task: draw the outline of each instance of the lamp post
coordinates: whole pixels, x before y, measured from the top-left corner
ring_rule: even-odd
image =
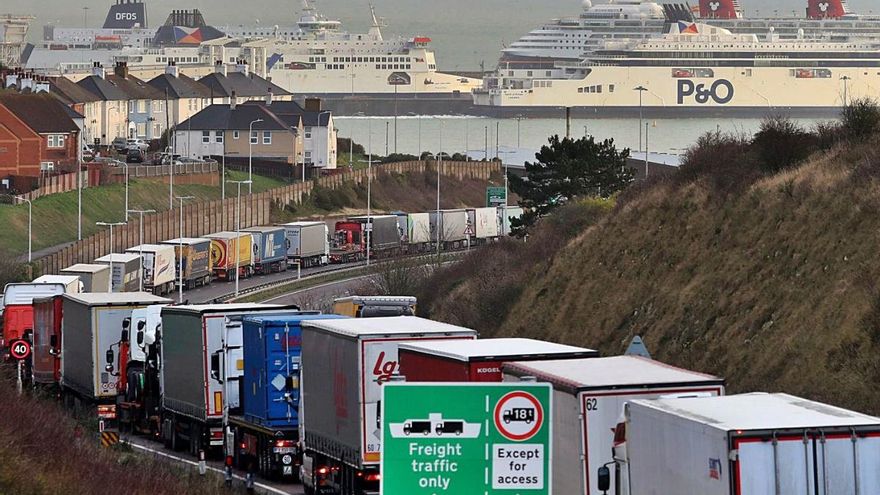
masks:
[[[179,240],[178,263],[178,274],[179,304],[183,304],[183,288],[184,284],[183,277],[183,239],[184,235],[183,228],[183,202],[186,200],[195,199],[195,196],[182,196],[175,198],[179,200]]]
[[[371,121],[368,120],[368,174],[367,218],[366,245],[366,265],[368,268],[370,264],[371,244],[371,237],[373,225],[371,215],[371,186],[372,150],[372,144]],[[386,148],[387,146],[387,133],[386,135]],[[386,123],[386,131],[387,129],[387,121]]]
[[[518,114],[515,118],[517,122],[517,148],[519,149],[521,146],[520,135],[521,137],[520,129],[521,131],[521,121],[523,118],[523,116]]]
[[[77,224],[78,240],[82,240],[82,175],[83,153],[83,139],[82,135],[86,127],[85,125],[85,121],[83,121],[83,126],[77,134],[77,143],[78,148],[77,157],[77,197],[78,195],[77,203],[78,207]]]
[[[241,187],[244,183],[250,185],[251,181],[226,181],[230,183],[237,184],[238,188],[237,205],[237,213],[236,232],[237,236],[235,253],[235,296],[239,296],[240,262],[240,245],[241,211]]]
[[[123,161],[124,168],[125,186],[125,220],[128,221],[129,217],[128,218],[129,206],[129,176],[128,163]]]
[[[645,123],[645,178],[647,181],[648,175],[649,162],[648,157],[648,133],[649,127],[648,123]]]
[[[469,160],[469,120],[467,115],[464,115],[465,125],[465,157],[467,163]]]
[[[844,90],[843,101],[844,107],[847,106],[848,102],[848,83],[852,78],[848,76],[845,75],[840,78],[843,81],[844,85]]]
[[[32,263],[32,201],[22,196],[15,196],[18,200],[28,202],[28,263]]]
[[[389,124],[390,124],[386,119],[385,128],[385,156],[387,157],[389,153]]]
[[[141,258],[141,275],[139,278],[139,291],[143,292],[143,275],[144,265],[143,250],[144,238],[143,220],[144,214],[149,213],[155,213],[155,210],[149,209],[151,210],[128,210],[127,213],[134,213],[139,214],[139,254]]]
[[[437,217],[436,221],[437,231],[437,250],[438,262],[439,264],[441,245],[440,237],[441,223],[441,188],[441,171],[443,156],[443,120],[438,118],[440,124],[439,135],[439,151],[437,159]]]
[[[649,90],[641,85],[633,89],[639,92],[639,152],[643,151],[642,150],[642,131],[643,113],[643,109],[642,105],[643,101],[643,93]]]
[[[108,282],[108,292],[113,293],[113,253],[114,249],[113,234],[113,228],[116,226],[127,225],[127,222],[96,222],[96,225],[101,226],[108,226],[110,230],[110,236],[109,257],[110,261],[109,266],[109,270],[110,274]],[[124,283],[124,277],[120,276],[120,282],[122,286]]]
[[[248,193],[252,195],[252,165],[254,137],[253,132],[253,128],[254,124],[263,122],[263,119],[256,119],[251,121],[249,125],[249,160],[248,187]]]

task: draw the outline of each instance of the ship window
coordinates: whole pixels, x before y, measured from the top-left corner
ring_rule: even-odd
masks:
[[[584,89],[583,87],[579,87],[578,89],[578,93],[583,93],[583,89]]]
[[[613,93],[615,90],[615,86],[616,85],[612,84],[610,85],[609,86],[609,92]]]
[[[600,85],[598,86],[597,87],[597,93],[602,93],[602,89],[603,87],[604,86]]]
[[[380,64],[376,64],[375,67],[378,71],[380,68]]]
[[[529,70],[531,71],[527,71],[527,77],[532,77],[533,75],[533,71]]]

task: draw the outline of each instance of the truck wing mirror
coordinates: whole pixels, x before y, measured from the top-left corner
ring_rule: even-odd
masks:
[[[220,356],[219,351],[211,354],[211,368],[210,373],[211,377],[221,383],[224,381],[220,377]]]
[[[54,349],[55,347],[56,349],[58,344],[57,341],[57,335],[51,335],[49,339],[49,346]]]
[[[129,317],[123,319],[122,326],[123,329],[127,329],[130,328],[131,324],[131,318]]]
[[[114,364],[114,352],[112,349],[108,349],[105,354],[106,363],[110,365]]]
[[[598,469],[597,480],[597,486],[599,491],[607,492],[610,488],[611,479],[610,470],[607,466],[603,466]]]
[[[120,338],[122,342],[128,342],[129,338],[129,332],[127,329],[123,329],[121,333],[121,337]]]
[[[139,331],[143,331],[146,325],[146,321],[144,320],[139,320],[137,326],[137,330]]]
[[[136,339],[138,346],[142,347],[144,342],[144,333],[142,328],[139,328],[136,335]]]

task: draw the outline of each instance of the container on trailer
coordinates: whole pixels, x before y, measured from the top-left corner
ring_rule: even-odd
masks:
[[[626,443],[622,453],[628,465],[631,493],[672,493],[710,495],[778,494],[783,495],[851,495],[880,493],[880,479],[877,468],[880,463],[880,418],[875,417],[785,394],[748,393],[723,397],[649,400],[635,400],[626,405]]]
[[[212,273],[211,252],[211,240],[204,238],[177,238],[160,243],[174,247],[176,260],[175,273],[178,280],[182,278],[186,288],[191,289],[197,286],[206,285],[210,283]],[[182,264],[183,276],[178,273]]]
[[[305,267],[329,264],[330,249],[328,233],[330,228],[323,222],[302,221],[284,224],[279,227],[284,228],[286,236],[287,256],[289,260],[294,261],[298,260]]]
[[[174,287],[176,272],[176,260],[174,247],[169,245],[145,244],[128,248],[125,253],[136,254],[143,257],[143,268],[142,277],[144,290],[153,292],[160,295],[170,293]]]
[[[34,326],[33,302],[35,298],[49,297],[64,294],[66,289],[65,284],[55,283],[50,284],[36,283],[9,283],[4,288],[4,298],[2,335],[0,335],[0,348],[5,348],[11,342],[32,333]]]
[[[397,215],[371,215],[370,217],[362,216],[350,217],[348,221],[360,223],[363,227],[364,232],[369,231],[369,238],[372,250],[377,252],[387,250],[391,250],[399,248],[403,232],[398,229]]]
[[[229,279],[233,276],[237,267],[248,273],[253,264],[252,257],[252,245],[251,234],[246,232],[220,232],[204,236],[211,240],[211,262],[214,270],[220,278]]]
[[[457,243],[467,239],[466,232],[468,229],[468,216],[466,209],[451,209],[439,211],[439,224],[438,221],[438,212],[429,212],[430,220],[431,238],[433,242],[438,240],[443,243]]]
[[[243,229],[244,232],[250,232],[252,235],[252,243],[253,259],[255,267],[258,272],[265,273],[271,270],[279,271],[286,266],[287,250],[286,229],[282,227],[262,226]]]
[[[35,284],[62,284],[65,288],[65,293],[70,294],[85,292],[84,290],[83,283],[78,275],[44,275],[35,279],[32,283]]]
[[[617,356],[574,360],[556,360],[525,362],[509,362],[502,365],[505,381],[517,381],[524,377],[535,377],[540,382],[549,382],[554,386],[553,425],[553,461],[552,472],[554,493],[599,495],[596,473],[599,467],[612,462],[612,447],[614,443],[614,429],[618,423],[625,403],[634,399],[679,396],[723,395],[725,382],[717,377],[673,367],[660,362],[633,356]],[[622,495],[613,489],[608,495]]]
[[[167,304],[172,301],[144,292],[127,293],[96,293],[68,294],[64,296],[61,348],[62,357],[61,376],[62,388],[69,390],[88,400],[95,400],[117,396],[119,345],[121,340],[124,320],[130,317],[133,310],[153,304]]]
[[[389,316],[415,316],[417,301],[417,297],[407,296],[348,296],[350,297],[339,298],[334,301],[333,313],[339,315],[358,318]]]
[[[142,265],[140,256],[138,254],[124,253],[112,253],[95,260],[95,262],[110,265],[112,285],[112,292],[137,292],[140,286],[140,278],[142,274]]]
[[[431,242],[431,225],[429,213],[411,213],[407,215],[407,222],[406,231],[409,244],[425,244]]]
[[[303,402],[300,412],[306,452],[311,451],[323,457],[319,462],[324,463],[331,459],[343,459],[343,463],[355,469],[362,469],[367,465],[377,468],[380,460],[381,442],[379,404],[381,397],[381,384],[391,378],[398,370],[398,346],[402,343],[427,339],[476,339],[476,332],[470,329],[410,316],[363,318],[336,320],[304,321],[302,330],[303,364],[302,388]]]
[[[109,266],[102,264],[76,264],[59,271],[63,275],[71,275],[78,276],[83,285],[82,292],[108,292],[110,280],[110,273]]]
[[[502,363],[516,361],[520,362],[529,361],[575,359],[598,357],[598,351],[584,348],[525,338],[498,338],[494,339],[480,339],[473,342],[461,341],[430,341],[401,344],[399,353],[400,371],[407,381],[424,382],[502,382]]]
[[[498,223],[499,235],[509,235],[511,231],[511,218],[520,219],[525,211],[521,207],[509,206],[497,206]]]
[[[498,219],[497,208],[492,207],[486,208],[473,208],[467,209],[468,223],[471,226],[472,238],[479,239],[491,239],[499,236]]]
[[[161,309],[162,329],[160,344],[162,366],[160,373],[160,385],[162,392],[162,405],[166,413],[163,425],[166,443],[176,445],[181,438],[187,440],[194,455],[202,448],[220,447],[224,441],[221,422],[226,406],[234,413],[240,406],[239,385],[243,371],[242,340],[242,319],[248,315],[269,314],[288,314],[298,312],[296,306],[282,306],[263,304],[218,304],[213,305],[169,306]]]
[[[61,330],[63,311],[63,294],[49,297],[37,298],[33,299],[33,313],[34,323],[32,361],[32,376],[35,383],[43,385],[59,384],[60,378]]]

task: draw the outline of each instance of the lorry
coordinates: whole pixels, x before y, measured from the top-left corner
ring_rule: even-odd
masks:
[[[53,387],[57,386],[60,380],[61,333],[63,312],[63,294],[37,298],[33,299],[33,312],[34,322],[31,375],[34,384],[38,386]]]
[[[481,245],[498,238],[500,230],[497,219],[498,215],[498,210],[494,207],[486,208],[467,208],[468,224],[470,227],[471,237],[470,241],[472,245]]]
[[[109,292],[137,292],[140,287],[140,278],[142,275],[142,267],[141,258],[138,254],[126,253],[112,253],[94,260],[98,263],[109,265],[110,269],[111,287]]]
[[[380,477],[381,428],[380,405],[382,384],[396,376],[398,369],[398,345],[403,343],[425,339],[476,339],[474,330],[411,316],[392,317],[360,318],[333,320],[307,320],[302,323],[302,401],[300,409],[300,425],[303,444],[303,464],[301,470],[301,480],[307,493],[322,492],[353,494],[378,493]]]
[[[161,333],[161,311],[165,304],[156,304],[133,310],[125,326],[130,329],[128,333],[129,340],[127,346],[123,348],[128,351],[124,356],[128,361],[120,364],[120,370],[125,370],[126,382],[120,393],[117,412],[120,427],[128,431],[140,433],[155,438],[161,430],[160,407],[161,392],[159,378],[159,371],[161,367],[161,358],[158,339]]]
[[[851,495],[880,493],[880,479],[877,468],[880,461],[880,418],[875,417],[785,394],[748,393],[721,397],[677,399],[636,400],[626,404],[623,424],[625,441],[615,448],[615,460],[629,476],[611,480],[609,469],[598,474],[607,486],[630,482],[619,494],[652,494],[749,495],[756,494],[801,495]]]
[[[10,283],[5,286],[4,291],[3,324],[3,331],[0,337],[0,347],[3,351],[4,358],[8,357],[6,350],[11,342],[24,338],[29,339],[33,332],[34,323],[33,302],[34,298],[49,297],[64,294],[66,289],[65,285],[57,283],[53,284],[31,283]]]
[[[205,286],[211,283],[213,271],[211,261],[211,240],[203,238],[178,238],[162,242],[161,244],[173,246],[175,250],[175,256],[177,261],[175,269],[177,281],[182,280],[185,289],[190,290],[196,287]],[[180,271],[182,267],[183,272],[182,277]]]
[[[352,216],[346,220],[337,222],[335,226],[333,261],[338,262],[348,262],[366,258],[368,241],[371,259],[398,255],[402,247],[401,240],[403,233],[398,229],[397,215]]]
[[[407,216],[407,225],[404,231],[406,235],[407,251],[411,253],[428,251],[430,248],[431,239],[430,213],[409,213]]]
[[[329,229],[325,223],[312,221],[301,221],[280,225],[285,229],[288,264],[298,264],[303,268],[326,265],[330,262],[330,256]]]
[[[69,275],[78,276],[82,284],[82,292],[108,292],[110,285],[110,271],[109,266],[102,264],[76,264],[60,271],[60,275]]]
[[[176,261],[174,246],[154,244],[144,244],[127,249],[126,253],[136,254],[143,257],[142,286],[143,290],[158,295],[165,295],[174,291],[176,276]]]
[[[249,278],[253,272],[252,241],[252,234],[245,232],[218,232],[204,237],[211,240],[211,262],[216,278],[226,281],[235,280],[237,269],[239,278]]]
[[[301,344],[301,321],[306,320],[344,318],[337,315],[321,315],[317,313],[305,313],[296,315],[276,316],[247,316],[243,322],[243,359],[244,365],[241,415],[230,415],[229,422],[231,439],[226,443],[235,447],[227,456],[232,456],[234,465],[244,469],[251,465],[262,477],[294,480],[298,478],[302,459],[299,436],[300,374],[302,349]]]
[[[599,467],[612,462],[612,448],[615,440],[614,429],[618,423],[625,403],[632,400],[646,398],[708,396],[724,395],[724,381],[717,377],[673,367],[657,361],[635,356],[617,356],[598,358],[520,362],[509,362],[502,365],[503,381],[519,381],[525,378],[553,384],[553,433],[552,472],[554,493],[569,495],[606,495],[599,489],[596,474]],[[609,495],[622,495],[621,492],[609,491]]]
[[[333,310],[334,314],[357,318],[388,316],[415,316],[417,299],[411,296],[351,296],[335,299]]]
[[[511,232],[511,219],[513,218],[520,219],[525,211],[520,207],[508,206],[497,206],[498,218],[498,224],[499,234],[502,236],[508,236]]]
[[[107,428],[116,428],[117,397],[126,384],[126,372],[125,368],[129,330],[128,324],[133,310],[155,304],[166,304],[172,301],[144,292],[125,293],[97,293],[67,294],[63,296],[62,309],[63,313],[61,347],[61,393],[66,407],[79,411],[97,407],[99,418]]]
[[[429,341],[401,344],[399,353],[400,371],[407,381],[424,382],[502,382],[502,366],[504,362],[518,361],[559,360],[598,357],[598,351],[577,347],[525,338],[496,338],[494,339],[480,339],[473,342],[459,341]]]
[[[248,232],[252,234],[252,248],[255,273],[264,274],[275,272],[287,271],[287,247],[286,232],[285,228],[281,227],[262,226],[242,229],[243,232]]]
[[[217,304],[207,305],[169,306],[161,309],[161,334],[159,349],[162,365],[160,370],[161,406],[161,437],[167,447],[179,451],[186,445],[194,458],[202,451],[209,455],[221,454],[224,444],[223,420],[230,414],[237,414],[240,406],[240,382],[243,371],[242,354],[242,321],[245,316],[295,314],[298,307],[261,304]]]
[[[71,294],[85,292],[82,281],[80,279],[78,275],[43,275],[35,279],[34,279],[32,283],[37,284],[62,284],[65,288],[65,293]]]
[[[430,224],[432,241],[440,243],[443,249],[457,249],[464,246],[467,240],[468,220],[467,211],[464,209],[453,209],[436,211],[430,213]]]

